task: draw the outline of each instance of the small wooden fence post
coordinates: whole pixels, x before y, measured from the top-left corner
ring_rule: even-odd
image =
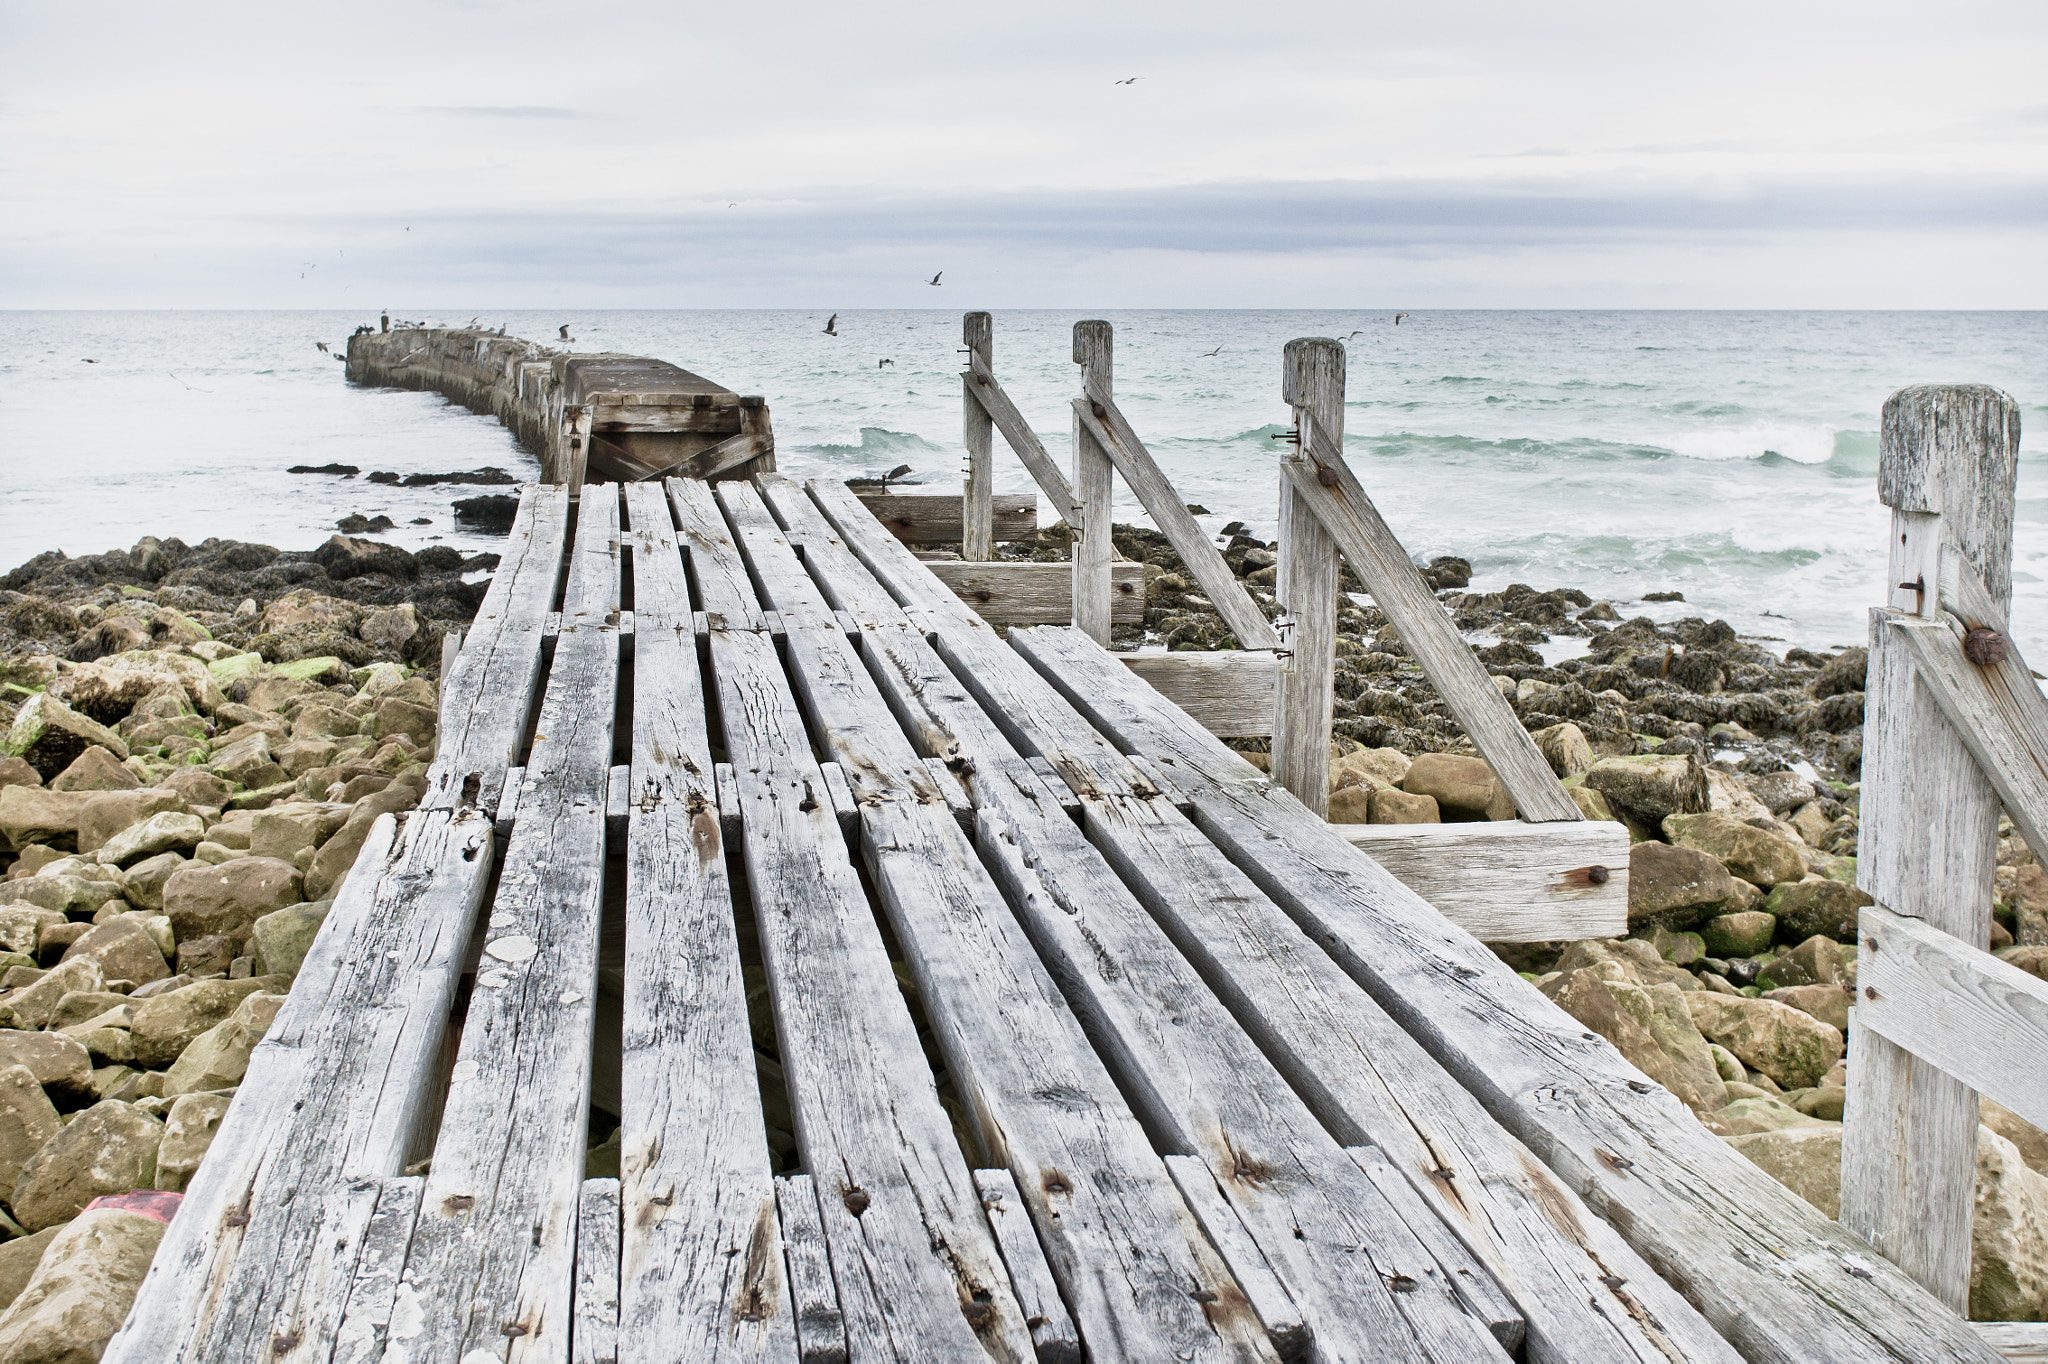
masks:
[[[1073,624],[1106,647],[1111,637],[1111,563],[1114,557],[1111,533],[1112,464],[1108,454],[1077,416],[1073,428],[1074,463],[1072,488],[1081,519],[1073,549]],[[1109,321],[1084,319],[1073,327],[1073,361],[1084,368],[1084,386],[1091,384],[1104,394],[1113,392],[1113,330]]]
[[[1337,549],[1317,517],[1283,476],[1279,481],[1279,543],[1277,594],[1290,627],[1279,655],[1271,757],[1271,776],[1318,815],[1327,815],[1339,566]],[[1342,452],[1346,355],[1340,342],[1325,337],[1291,340],[1283,351],[1282,396],[1295,410],[1297,427],[1312,427]]]
[[[1940,566],[1944,545],[1960,552],[2002,611],[2008,603],[2019,428],[2017,409],[2005,395],[1977,384],[1909,387],[1893,395],[1883,410],[1879,498],[1893,509],[1889,545],[1888,608],[1873,611],[1866,700],[1857,882],[1881,904],[1981,949],[1988,943],[1999,808],[1995,790],[1921,679],[1896,618],[1940,619]],[[1852,1021],[1841,1177],[1841,1221],[1960,1313],[1968,1304],[1977,1117],[1977,1093],[1939,1068]]]
[[[963,503],[962,559],[972,561],[993,560],[993,510],[992,419],[973,391],[975,383],[972,360],[963,376],[963,438],[968,457]],[[988,312],[970,312],[963,316],[963,341],[972,355],[992,370],[992,318]]]

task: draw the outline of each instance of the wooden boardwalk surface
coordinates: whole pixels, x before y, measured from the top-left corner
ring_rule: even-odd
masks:
[[[840,485],[747,481],[528,489],[502,568],[445,685],[448,721],[422,809],[374,834],[270,1032],[107,1360],[216,1361],[1126,1360],[1918,1360],[1995,1358],[1965,1324],[1869,1249],[1753,1168],[1580,1026],[1075,629],[991,630]],[[617,1127],[618,1177],[587,1178],[586,1149]],[[594,1101],[593,1075],[617,1073],[616,1113]],[[623,976],[616,1012],[600,1007],[605,964]]]

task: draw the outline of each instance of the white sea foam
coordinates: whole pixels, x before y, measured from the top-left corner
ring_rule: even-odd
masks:
[[[1688,458],[1712,460],[1758,459],[1772,454],[1804,464],[1821,464],[1834,457],[1839,428],[1828,424],[1805,426],[1778,423],[1758,422],[1738,426],[1706,427],[1691,430],[1647,433],[1642,437],[1646,444],[1661,447]]]

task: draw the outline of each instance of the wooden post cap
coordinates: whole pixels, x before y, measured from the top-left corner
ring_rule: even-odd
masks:
[[[1109,362],[1113,347],[1113,326],[1107,320],[1083,320],[1075,323],[1073,330],[1073,363],[1084,365]]]
[[[1334,378],[1338,391],[1342,392],[1345,376],[1346,355],[1342,343],[1332,338],[1310,337],[1289,341],[1283,349],[1282,388],[1283,401],[1295,406],[1306,405],[1308,400],[1304,397],[1304,377],[1313,374],[1327,379]]]

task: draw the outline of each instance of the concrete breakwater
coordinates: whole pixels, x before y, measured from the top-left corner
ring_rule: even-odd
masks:
[[[663,476],[736,477],[774,469],[773,438],[766,403],[758,396],[733,394],[714,382],[661,360],[616,354],[576,354],[497,332],[456,328],[397,328],[387,331],[359,330],[348,342],[346,375],[355,384],[434,391],[476,412],[496,416],[541,463],[541,481],[580,487],[584,478],[629,481]]]

